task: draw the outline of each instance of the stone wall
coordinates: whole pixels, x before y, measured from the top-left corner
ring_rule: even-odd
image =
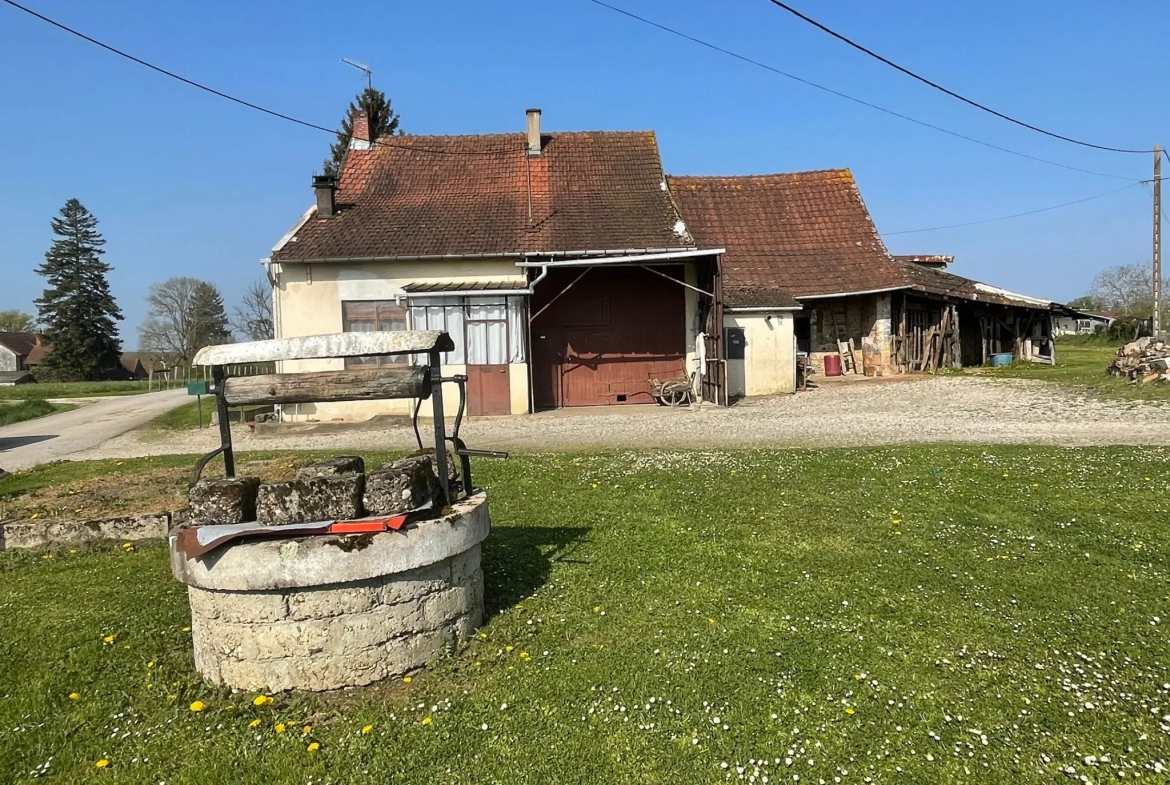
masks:
[[[189,586],[196,668],[209,680],[248,690],[327,690],[347,686],[358,686],[407,673],[454,650],[459,642],[469,639],[483,620],[483,577],[479,544],[462,554],[407,572],[357,582],[261,592],[219,592]]]
[[[166,537],[173,517],[167,513],[134,516],[71,521],[40,520],[0,523],[0,551],[11,549],[36,549],[76,545],[85,543],[105,541],[134,541]]]
[[[443,517],[419,521],[401,530],[373,534],[242,540],[190,560],[171,543],[171,565],[174,576],[188,586],[196,667],[208,680],[245,690],[325,690],[362,685],[409,672],[452,651],[482,623],[484,602],[481,544],[491,529],[486,497],[481,493],[453,504]]]

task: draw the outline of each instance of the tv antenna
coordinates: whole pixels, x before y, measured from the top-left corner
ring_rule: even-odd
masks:
[[[368,89],[372,87],[372,69],[366,65],[347,58],[342,58],[340,61],[364,73],[366,77]]]

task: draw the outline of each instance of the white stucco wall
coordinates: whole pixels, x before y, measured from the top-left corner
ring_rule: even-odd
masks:
[[[455,280],[472,282],[503,281],[525,282],[525,273],[510,259],[335,264],[276,264],[277,284],[275,288],[274,311],[277,337],[292,337],[341,332],[343,327],[342,301],[400,299],[405,308],[408,300],[402,287],[409,283],[445,282]],[[414,402],[407,400],[313,404],[285,407],[285,419],[325,421],[358,421],[381,415],[410,415]],[[509,368],[511,408],[513,414],[528,412],[528,368],[526,363],[512,363]],[[286,361],[279,364],[279,372],[338,370],[345,368],[343,359],[328,360]],[[458,405],[458,387],[447,383],[444,387],[444,414],[453,417]],[[466,373],[466,365],[443,366],[443,376]],[[426,418],[433,416],[430,401],[424,401],[419,416]]]
[[[728,311],[724,318],[725,327],[738,327],[745,331],[745,360],[728,360],[728,382],[730,395],[770,395],[796,392],[794,330],[794,317],[791,311],[779,311],[772,313],[737,313]]]
[[[18,366],[18,359],[16,354],[4,346],[0,345],[0,371],[14,371],[21,370]]]

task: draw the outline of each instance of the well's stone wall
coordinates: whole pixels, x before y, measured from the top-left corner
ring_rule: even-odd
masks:
[[[471,550],[433,565],[406,572],[363,581],[267,592],[219,592],[189,587],[196,669],[211,681],[249,690],[323,690],[362,685],[409,672],[445,655],[461,641],[468,639],[483,621],[483,575],[480,566],[480,548],[477,543]]]
[[[482,494],[455,504],[444,518],[424,521],[400,531],[368,535],[242,541],[191,560],[172,548],[172,572],[188,586],[196,667],[210,681],[248,690],[324,690],[363,685],[411,671],[444,655],[473,634],[483,618],[483,579],[480,544],[491,528],[486,500]]]

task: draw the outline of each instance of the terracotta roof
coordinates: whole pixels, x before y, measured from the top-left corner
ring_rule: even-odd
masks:
[[[23,357],[27,357],[37,345],[37,335],[32,333],[8,332],[0,332],[0,344],[17,354]]]
[[[723,289],[723,301],[726,306],[733,309],[740,308],[781,308],[800,309],[801,305],[791,294],[785,290],[754,287],[725,287]]]
[[[46,355],[50,352],[50,347],[42,343],[35,346],[29,353],[25,360],[25,364],[29,366],[36,366],[42,364]]]
[[[870,291],[905,286],[869,215],[849,170],[828,170],[815,172],[733,177],[670,177],[669,184],[689,229],[699,246],[726,247],[723,263],[724,288],[788,290],[796,297]]]
[[[798,299],[868,292],[910,289],[940,296],[1034,308],[1049,308],[1051,303],[1002,290],[922,264],[922,260],[943,261],[952,257],[893,257],[884,246],[849,169],[797,173],[731,177],[669,177],[670,187],[690,232],[700,247],[726,247],[722,269],[725,292],[756,292],[755,298],[766,298],[764,293],[788,291]],[[740,303],[737,294],[724,298],[732,308]]]
[[[370,151],[349,151],[337,194],[338,215],[320,219],[314,214],[271,254],[274,261],[510,254],[541,251],[676,249],[693,247],[667,192],[655,136],[652,132],[577,132],[545,134],[541,156],[526,155],[524,134],[468,136],[394,136],[393,146],[375,145]]]

